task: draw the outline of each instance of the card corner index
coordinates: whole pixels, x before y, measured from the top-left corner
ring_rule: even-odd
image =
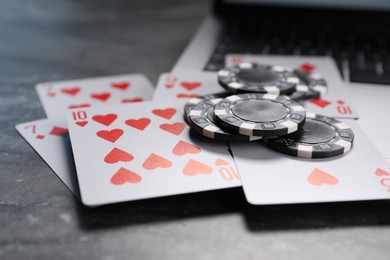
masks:
[[[26,131],[24,131],[26,126],[27,126],[29,122],[24,122],[26,123],[21,123],[17,124],[14,126],[15,130],[21,134],[23,134],[21,133]]]

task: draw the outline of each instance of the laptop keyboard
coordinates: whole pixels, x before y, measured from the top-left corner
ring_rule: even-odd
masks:
[[[344,77],[344,71],[348,71],[348,77],[351,82],[383,84],[390,84],[390,58],[389,54],[390,42],[390,30],[385,28],[350,28],[342,26],[330,26],[298,25],[293,26],[289,25],[278,26],[276,25],[265,25],[257,26],[253,23],[245,23],[234,22],[228,23],[223,31],[216,47],[204,70],[212,71],[216,71],[224,67],[224,55],[232,53],[241,54],[297,55],[308,56],[329,56],[334,58],[342,77]]]

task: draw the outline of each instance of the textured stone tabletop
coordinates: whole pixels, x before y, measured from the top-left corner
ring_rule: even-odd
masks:
[[[209,2],[205,0],[166,1],[42,0],[0,0],[0,7],[0,252],[0,259],[209,259],[382,259],[390,259],[390,201],[313,204],[309,205],[251,206],[246,201],[241,188],[176,196],[105,206],[93,209],[82,206],[36,153],[15,131],[14,126],[18,123],[44,118],[44,113],[34,88],[35,83],[41,82],[138,72],[143,73],[155,83],[159,74],[170,70],[202,20],[209,12]]]

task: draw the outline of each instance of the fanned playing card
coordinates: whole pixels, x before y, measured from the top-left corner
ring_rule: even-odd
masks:
[[[311,100],[302,102],[301,102],[305,109],[313,113],[320,114],[331,117],[342,118],[350,118],[357,119],[359,116],[353,102],[349,99],[346,91],[346,87],[334,62],[331,58],[319,57],[303,57],[281,56],[253,55],[248,55],[232,54],[226,56],[225,63],[226,66],[231,66],[243,62],[262,64],[277,65],[298,69],[314,75],[320,75],[327,83],[327,88],[321,88],[322,97]]]
[[[65,112],[70,109],[81,108],[104,105],[139,102],[151,99],[154,91],[153,86],[147,78],[141,74],[130,74],[128,75],[123,75],[72,80],[42,83],[36,85],[36,89],[40,99],[48,118],[65,118]]]
[[[75,170],[73,157],[70,144],[67,126],[63,120],[55,120],[44,119],[16,125],[16,129],[22,136],[32,147],[45,161],[69,189],[73,192],[76,197],[80,197]]]
[[[233,160],[228,152],[224,143],[212,142],[201,137],[192,135],[183,118],[184,100],[169,101],[160,100],[153,102],[145,102],[135,104],[76,109],[68,112],[67,118],[78,178],[83,203],[90,206],[164,196],[232,187],[241,185]]]
[[[19,124],[15,127],[22,136],[44,160],[70,190],[78,197],[80,196],[77,181],[73,157],[66,122],[66,110],[73,109],[79,107],[87,107],[119,103],[133,103],[151,99],[153,92],[153,86],[145,76],[141,74],[129,74],[116,76],[82,79],[38,84],[36,88],[49,119],[45,119]]]
[[[160,75],[157,85],[153,100],[165,99],[163,100],[171,99],[186,100],[208,94],[225,91],[220,85],[219,87],[217,76],[213,73],[208,73],[192,71],[181,71],[177,73],[164,73]]]
[[[246,197],[249,203],[257,205],[270,204],[307,203],[341,201],[350,201],[384,199],[390,199],[390,165],[353,120],[341,120],[352,128],[355,136],[354,143],[350,151],[341,156],[325,159],[302,159],[287,155],[273,150],[260,143],[231,143],[231,147]]]

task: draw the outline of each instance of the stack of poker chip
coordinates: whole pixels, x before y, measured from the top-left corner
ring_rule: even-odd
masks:
[[[184,108],[184,116],[191,129],[203,136],[218,141],[261,141],[274,150],[293,156],[305,158],[325,158],[343,155],[351,149],[354,137],[353,131],[344,123],[336,119],[307,112],[299,102],[305,100],[322,97],[327,91],[327,81],[320,75],[296,69],[285,68],[281,66],[259,65],[248,63],[243,63],[233,67],[223,69],[218,72],[218,82],[226,91],[207,95],[191,99],[186,104]]]

